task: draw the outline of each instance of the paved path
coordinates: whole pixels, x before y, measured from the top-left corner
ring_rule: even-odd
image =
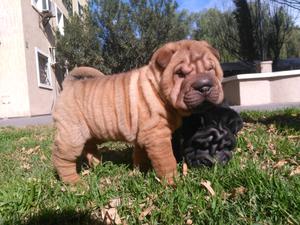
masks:
[[[292,103],[278,103],[264,104],[260,105],[246,106],[232,106],[232,108],[239,112],[244,111],[271,111],[288,108],[300,108],[300,102],[294,102]]]
[[[44,115],[40,116],[29,117],[13,118],[8,118],[0,119],[0,127],[6,126],[21,127],[31,126],[38,125],[47,125],[52,123],[52,116],[50,115]]]
[[[51,115],[44,115],[42,116],[27,117],[19,118],[12,118],[6,119],[8,118],[1,119],[0,117],[0,127],[8,126],[19,127],[23,127],[35,125],[47,125],[52,123],[52,119]],[[297,103],[291,103],[271,104],[262,105],[246,106],[232,106],[232,108],[239,112],[244,111],[254,111],[252,110],[259,111],[269,111],[287,108],[296,108],[294,107],[300,108],[300,102],[295,102]]]

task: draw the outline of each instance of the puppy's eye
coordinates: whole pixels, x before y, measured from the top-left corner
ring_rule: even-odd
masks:
[[[181,70],[177,70],[179,71],[176,71],[176,75],[178,75],[178,76],[183,78],[184,77],[187,75]]]
[[[215,69],[215,67],[214,63],[211,62],[209,66],[209,69],[207,70],[211,70]]]

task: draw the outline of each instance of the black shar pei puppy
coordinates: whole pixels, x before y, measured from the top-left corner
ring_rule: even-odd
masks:
[[[225,102],[219,105],[214,105],[206,102],[192,114],[192,115],[183,119],[183,123],[181,127],[175,131],[172,138],[172,142],[174,154],[178,162],[184,158],[185,161],[189,167],[196,167],[205,166],[212,167],[215,163],[226,164],[232,157],[232,152],[236,145],[236,136],[238,132],[243,126],[243,122],[239,114],[228,106],[230,105]]]

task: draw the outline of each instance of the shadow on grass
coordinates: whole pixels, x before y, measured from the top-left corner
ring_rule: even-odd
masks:
[[[61,212],[57,212],[53,210],[48,210],[42,211],[37,215],[32,216],[28,221],[24,223],[20,223],[20,224],[25,225],[103,225],[104,223],[90,216],[89,212],[76,212],[75,210],[69,209]]]
[[[104,147],[105,148],[100,148],[97,154],[96,158],[98,158],[101,162],[102,163],[109,162],[107,161],[111,162],[116,165],[126,165],[130,167],[128,168],[133,168],[133,162],[132,157],[133,151],[133,147],[127,146],[129,147],[124,148],[120,150],[114,149],[114,150]],[[79,174],[80,172],[83,168],[88,168],[88,162],[86,158],[82,156],[77,159],[76,165],[77,171]]]
[[[274,124],[275,125],[277,129],[284,129],[289,128],[287,129],[292,129],[295,131],[300,131],[300,115],[298,114],[294,115],[282,114],[275,115],[263,117],[257,119],[245,114],[242,115],[244,123],[245,122],[254,123],[261,123],[268,126],[272,124]]]
[[[102,162],[105,162],[110,161],[114,164],[118,165],[125,164],[131,166],[129,167],[133,167],[133,161],[132,159],[133,149],[132,147],[128,147],[128,148],[120,150],[112,150],[108,149],[100,150],[100,154],[102,155]]]

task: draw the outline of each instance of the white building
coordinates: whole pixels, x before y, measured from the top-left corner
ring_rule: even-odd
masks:
[[[1,0],[0,9],[0,90],[0,118],[13,117],[33,116],[37,115],[50,114],[59,90],[59,82],[63,77],[63,68],[59,68],[56,63],[55,54],[55,31],[58,29],[63,35],[65,22],[70,13],[82,13],[83,7],[87,4],[87,0]]]

